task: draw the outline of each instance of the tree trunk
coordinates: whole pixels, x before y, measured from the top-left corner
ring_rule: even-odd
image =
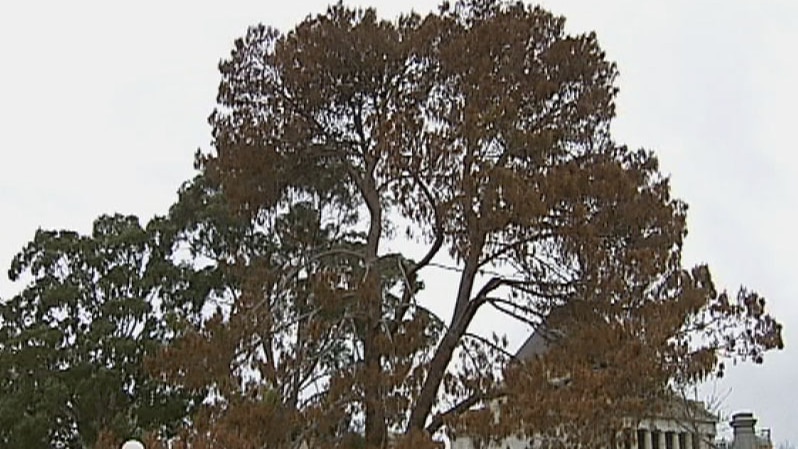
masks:
[[[453,355],[454,350],[468,326],[475,312],[469,306],[470,297],[477,271],[479,250],[471,253],[465,265],[458,290],[457,300],[450,326],[437,349],[429,366],[426,379],[409,419],[407,431],[424,429],[427,418],[430,414],[445,373]]]
[[[362,191],[370,213],[370,223],[367,239],[365,259],[368,272],[364,294],[365,303],[364,362],[363,388],[365,412],[365,434],[366,446],[370,449],[385,448],[387,444],[387,429],[383,404],[382,373],[381,361],[383,348],[378,344],[382,309],[381,285],[382,279],[377,267],[379,241],[381,236],[382,212],[379,197],[373,178],[368,175],[362,184]]]

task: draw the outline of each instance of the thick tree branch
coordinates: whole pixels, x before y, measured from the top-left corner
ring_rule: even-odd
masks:
[[[430,207],[433,212],[435,237],[432,245],[423,258],[408,271],[413,275],[428,265],[437,254],[441,248],[444,242],[443,221],[436,198],[432,193],[427,185],[421,180],[417,174],[413,174],[413,178],[417,185],[428,202]]]
[[[477,311],[487,299],[487,295],[501,285],[501,278],[494,277],[484,285],[473,299],[469,300],[467,295],[472,289],[476,273],[477,257],[473,255],[467,262],[462,277],[458,297],[458,306],[455,310],[451,324],[437,348],[430,365],[426,379],[419,394],[419,398],[410,415],[408,429],[424,429],[426,420],[431,411],[446,369],[450,362],[455,348],[470,324]]]
[[[433,434],[445,424],[448,419],[458,416],[472,408],[474,406],[482,402],[494,400],[503,397],[506,393],[500,389],[489,393],[484,392],[476,393],[463,400],[444,412],[436,414],[426,428],[426,430],[429,434]]]

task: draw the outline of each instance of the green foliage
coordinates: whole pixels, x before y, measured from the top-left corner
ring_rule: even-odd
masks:
[[[185,297],[186,288],[179,283],[186,270],[171,261],[172,244],[161,230],[164,220],[156,219],[145,229],[136,217],[116,215],[97,218],[90,236],[68,231],[37,231],[35,237],[13,260],[8,277],[26,284],[20,293],[0,305],[2,328],[0,335],[0,444],[5,447],[46,448],[89,448],[102,430],[109,430],[119,435],[136,435],[148,428],[169,433],[185,418],[195,400],[189,394],[150,377],[145,371],[144,360],[173,337],[175,332],[164,319],[164,306],[174,309],[178,298]]]

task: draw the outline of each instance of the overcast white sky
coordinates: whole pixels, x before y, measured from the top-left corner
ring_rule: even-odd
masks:
[[[567,17],[570,32],[596,31],[609,58],[617,62],[621,71],[615,138],[634,147],[655,149],[677,195],[690,204],[687,262],[709,262],[719,283],[734,288],[743,283],[769,298],[769,305],[785,325],[786,350],[768,357],[764,366],[734,366],[716,388],[725,395],[723,412],[754,411],[762,426],[772,428],[775,440],[798,442],[794,411],[798,393],[793,380],[798,364],[793,344],[798,330],[798,309],[793,297],[798,239],[794,230],[798,167],[794,148],[798,99],[798,3],[793,0],[548,0],[544,6]],[[260,1],[161,1],[115,2],[79,0],[53,1],[3,2],[0,8],[0,267],[4,272],[14,254],[31,238],[38,227],[88,231],[94,218],[103,213],[133,213],[145,219],[167,211],[181,182],[191,177],[193,154],[197,148],[207,149],[210,137],[206,119],[213,107],[218,78],[215,66],[250,23],[262,22],[286,30],[308,14],[324,10],[324,0]],[[393,1],[375,0],[350,3],[376,6],[384,17],[412,8],[424,13],[439,3],[433,0]],[[0,275],[0,296],[9,297],[16,288]],[[515,334],[511,339],[519,344],[525,335]]]

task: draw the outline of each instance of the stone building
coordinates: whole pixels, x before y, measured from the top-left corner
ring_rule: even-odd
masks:
[[[664,407],[660,413],[630,422],[627,430],[616,439],[617,449],[714,449],[718,419],[701,402],[678,399]],[[564,336],[556,329],[549,329],[544,322],[525,342],[516,353],[516,357],[521,360],[530,360],[548,351],[552,341]],[[540,440],[524,438],[508,438],[499,445],[489,445],[489,449],[531,449],[545,448],[546,444]],[[451,441],[451,449],[477,449],[478,444],[466,435]],[[763,449],[765,448],[731,447],[726,449]]]
[[[623,445],[624,449],[709,449],[714,447],[718,418],[707,410],[703,403],[696,401],[679,401],[674,403],[655,416],[644,418],[635,426],[627,432]]]
[[[616,449],[716,449],[715,439],[718,420],[716,416],[707,411],[703,403],[696,401],[679,401],[656,415],[637,420],[616,438]],[[523,438],[513,437],[503,440],[500,444],[480,445],[466,435],[451,441],[450,449],[545,449],[548,445],[543,441],[533,438]],[[735,445],[721,449],[773,449],[760,446],[741,446]]]
[[[680,399],[675,399],[660,410],[656,415],[630,421],[626,431],[619,435],[614,444],[620,449],[773,449],[769,431],[757,433],[755,429],[756,420],[751,413],[746,412],[733,415],[730,425],[733,429],[733,441],[716,441],[718,417],[709,411],[702,402]],[[530,360],[548,351],[553,341],[564,336],[558,329],[549,329],[544,321],[516,352],[516,357],[521,360]],[[490,445],[485,449],[545,449],[546,444],[534,438],[509,438],[496,445]],[[450,449],[471,449],[484,448],[467,436],[462,436],[450,442]],[[562,310],[555,310],[554,313],[562,313]]]

